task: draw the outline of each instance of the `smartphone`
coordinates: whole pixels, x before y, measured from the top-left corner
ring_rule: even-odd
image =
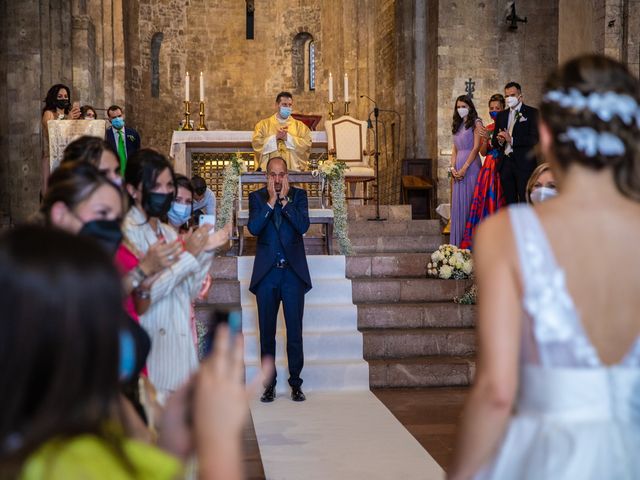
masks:
[[[224,324],[228,325],[230,334],[230,342],[233,344],[237,335],[242,332],[242,317],[241,310],[231,309],[217,308],[210,314],[206,333],[203,339],[203,352],[205,356],[209,355],[213,350],[218,325]]]
[[[215,225],[216,219],[215,215],[207,214],[201,214],[199,218],[199,226],[201,226],[205,224],[209,224],[213,226],[215,229]],[[215,230],[213,229],[209,231],[211,233]]]

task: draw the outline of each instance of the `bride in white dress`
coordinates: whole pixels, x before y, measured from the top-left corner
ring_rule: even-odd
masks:
[[[540,146],[544,157],[552,163],[560,194],[534,208],[518,205],[486,220],[479,229],[474,247],[478,287],[478,332],[479,352],[476,376],[459,427],[456,454],[448,476],[450,480],[469,479],[640,479],[640,260],[640,97],[638,81],[617,61],[598,56],[583,56],[567,63],[548,78],[541,103]]]

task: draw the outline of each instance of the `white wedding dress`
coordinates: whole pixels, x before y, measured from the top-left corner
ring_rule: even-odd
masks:
[[[557,264],[543,229],[533,209],[527,206],[510,207],[510,215],[520,259],[524,291],[523,306],[524,312],[519,392],[515,410],[495,458],[476,475],[476,479],[510,479],[624,480],[640,479],[640,338],[636,339],[631,349],[618,365],[604,366],[582,326],[579,315],[566,287],[564,272]]]

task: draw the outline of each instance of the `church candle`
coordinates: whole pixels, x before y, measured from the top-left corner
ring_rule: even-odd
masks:
[[[344,79],[344,96],[345,102],[349,102],[348,85],[348,76],[345,72]]]
[[[329,102],[334,102],[333,87],[333,78],[331,73],[329,73]]]
[[[204,85],[203,72],[200,72],[200,90],[200,102],[204,102]]]
[[[185,101],[188,102],[189,102],[189,96],[190,98],[189,91],[189,81],[190,79],[189,74],[190,73],[186,72],[185,85]]]

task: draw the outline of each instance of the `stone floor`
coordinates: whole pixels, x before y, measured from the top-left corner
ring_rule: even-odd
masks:
[[[468,389],[464,387],[449,388],[384,389],[373,389],[372,391],[442,467],[446,469],[451,460],[455,442],[456,426]],[[256,438],[252,422],[245,428],[244,437],[246,478],[250,480],[261,480],[265,478]]]

